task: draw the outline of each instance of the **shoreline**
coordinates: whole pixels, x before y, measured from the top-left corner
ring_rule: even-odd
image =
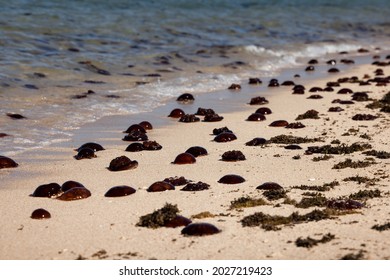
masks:
[[[382,238],[389,232],[376,232],[370,228],[376,224],[386,224],[389,207],[387,203],[389,182],[384,178],[369,187],[341,180],[356,175],[371,177],[374,170],[378,179],[389,170],[389,159],[374,159],[378,164],[366,168],[333,170],[332,166],[347,158],[364,160],[363,154],[336,155],[327,161],[313,162],[312,157],[320,155],[304,155],[305,147],[316,145],[324,145],[338,139],[343,143],[369,142],[375,150],[388,151],[389,116],[384,113],[377,120],[356,122],[350,119],[355,114],[365,112],[366,101],[344,106],[345,111],[338,113],[327,113],[333,99],[350,99],[350,94],[342,95],[335,92],[322,92],[323,99],[309,100],[309,88],[313,86],[324,87],[327,81],[352,74],[362,78],[365,73],[374,76],[375,65],[349,66],[351,70],[308,81],[301,78],[294,81],[306,85],[305,95],[292,95],[291,87],[266,88],[265,80],[260,91],[253,91],[256,87],[243,86],[241,92],[224,90],[212,96],[200,95],[192,105],[179,105],[189,113],[194,113],[198,107],[212,108],[225,119],[219,122],[178,123],[166,117],[177,104],[171,103],[147,115],[153,119],[145,119],[143,114],[130,117],[128,124],[124,116],[104,118],[79,130],[72,141],[45,148],[46,154],[39,151],[21,154],[17,161],[21,163],[17,169],[1,169],[4,184],[1,208],[3,212],[12,211],[5,219],[0,240],[0,259],[76,259],[80,257],[90,259],[317,259],[339,259],[348,254],[360,255],[367,259],[389,259],[386,248],[390,244]],[[291,187],[302,185],[322,185],[336,180],[341,184],[322,193],[327,199],[341,197],[366,189],[379,189],[383,196],[366,200],[364,208],[358,209],[356,213],[319,221],[280,226],[281,230],[265,230],[260,227],[243,227],[239,222],[246,216],[259,212],[274,215],[288,216],[296,211],[302,214],[324,207],[297,208],[294,204],[284,204],[282,200],[266,200],[268,205],[230,210],[231,202],[243,196],[266,199],[256,187],[264,182],[276,182],[285,188],[288,198],[300,202],[304,191]],[[176,204],[182,216],[189,217],[207,211],[215,215],[192,221],[212,223],[222,230],[218,234],[200,237],[187,237],[180,234],[181,229],[160,228],[152,229],[135,226],[140,217],[163,207],[167,203]],[[53,182],[61,184],[68,180],[80,181],[93,195],[83,200],[65,202],[48,198],[28,197],[38,185]],[[162,150],[131,153],[123,151],[129,143],[120,140],[126,127],[141,120],[147,120],[157,127],[147,133],[150,140],[155,140],[163,146]],[[299,144],[304,149],[291,151],[278,144],[270,144],[265,147],[249,147],[244,144],[255,137],[269,138],[281,134],[308,137],[324,137],[324,143]],[[174,176],[183,176],[195,182],[201,181],[210,184],[210,190],[194,192],[180,191],[181,186],[172,191],[150,193],[145,190],[153,183]],[[301,130],[267,126],[274,120],[286,120],[291,123],[297,116],[311,109],[318,110],[320,119],[301,120],[307,126]],[[274,111],[261,122],[247,122],[246,118],[259,107],[241,103],[259,95],[269,100],[264,106]],[[107,150],[97,152],[97,158],[75,161],[73,149],[91,140],[102,144]],[[171,164],[177,155],[192,146],[204,146],[209,155],[197,158],[195,164],[177,165]],[[122,154],[139,163],[137,169],[118,172],[107,171],[110,160]],[[120,198],[108,198],[103,195],[111,187],[122,184],[133,186],[137,191],[134,195]],[[226,143],[213,142],[212,130],[224,126],[230,128],[237,136],[237,140]],[[294,243],[298,238],[320,239],[328,233],[334,235],[335,239],[309,249],[297,247]],[[359,91],[370,91],[369,96],[378,100],[388,91],[388,87],[362,86],[348,83],[340,85]],[[221,155],[228,150],[240,150],[246,155],[246,161],[221,162]],[[247,181],[236,185],[225,185],[217,182],[222,176],[231,173],[243,176]],[[51,219],[39,221],[28,216],[37,208],[46,208],[52,215]],[[356,130],[348,136],[342,136],[352,128]],[[377,110],[369,110],[369,114],[378,114]],[[234,107],[243,109],[228,113]],[[372,140],[361,138],[366,133]],[[359,232],[358,236],[351,236],[351,232]],[[388,76],[389,68],[382,67]],[[98,131],[99,126],[107,132]],[[110,132],[105,127],[111,124]],[[291,159],[299,154],[300,159]],[[226,102],[231,104],[224,110]],[[213,98],[217,103],[209,103]],[[276,93],[268,95],[266,91]]]

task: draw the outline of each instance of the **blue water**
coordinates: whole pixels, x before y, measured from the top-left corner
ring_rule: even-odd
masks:
[[[275,76],[281,69],[304,64],[309,59],[344,51],[353,52],[360,48],[390,50],[390,0],[358,1],[315,1],[311,0],[281,1],[236,1],[232,0],[200,1],[167,0],[161,1],[40,0],[22,0],[6,1],[0,0],[0,132],[13,136],[0,138],[1,153],[11,153],[68,139],[74,129],[87,122],[94,121],[106,115],[139,113],[152,110],[183,92],[205,93],[224,88],[230,83],[251,76]],[[25,115],[28,119],[16,122],[7,118],[6,113],[17,113]],[[93,90],[95,94],[76,99],[76,95],[82,95],[89,90]]]

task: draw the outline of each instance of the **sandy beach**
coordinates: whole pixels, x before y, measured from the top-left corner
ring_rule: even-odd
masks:
[[[194,260],[220,259],[325,260],[352,259],[390,259],[389,162],[390,116],[388,112],[390,86],[373,80],[390,76],[389,60],[384,56],[375,60],[370,53],[370,61],[386,61],[387,67],[369,63],[362,65],[343,65],[339,59],[350,59],[350,55],[338,56],[336,65],[328,65],[320,58],[316,70],[325,72],[316,79],[303,78],[309,75],[305,68],[294,70],[301,78],[286,75],[276,78],[280,83],[290,80],[305,87],[304,94],[293,94],[293,86],[268,87],[269,79],[262,79],[263,85],[248,85],[246,81],[240,81],[242,89],[224,91],[211,97],[194,94],[195,100],[187,105],[174,101],[148,114],[109,117],[79,129],[72,141],[12,156],[18,167],[1,169],[0,204],[2,219],[0,230],[0,259],[44,259],[141,259]],[[140,218],[167,205],[177,206],[178,214],[190,219],[193,223],[207,223],[215,226],[220,232],[211,235],[193,236],[182,234],[184,226],[152,228],[140,225]],[[90,191],[91,197],[70,201],[61,201],[55,197],[32,197],[38,186],[54,182],[60,185],[69,180],[77,181]],[[128,126],[148,120],[154,127],[146,133],[150,141],[155,141],[162,146],[162,150],[131,152],[124,151],[132,142],[122,140]],[[182,191],[183,185],[161,192],[147,192],[153,183],[175,176],[183,176],[194,183],[201,182],[208,184],[210,188],[200,191]],[[199,122],[184,123],[167,116],[175,108],[180,108],[188,114],[194,114],[198,108],[212,108],[223,120],[216,122],[205,122],[202,115]],[[196,162],[191,164],[174,164],[175,157],[194,145],[207,149],[207,155],[196,157]],[[75,160],[76,149],[86,142],[100,143],[106,150],[96,151],[96,158]],[[108,169],[111,161],[121,155],[139,163],[136,168],[115,172]],[[122,197],[104,197],[111,187],[125,185],[135,188],[135,193]],[[228,127],[238,139],[227,142],[216,142],[213,129]],[[267,107],[273,112],[260,121],[247,121],[248,117],[260,107]],[[227,151],[241,151],[246,160],[224,161],[221,156]],[[246,181],[236,184],[226,184],[218,182],[224,175],[236,174]],[[278,120],[304,124],[303,128],[274,127],[269,125]],[[31,219],[31,213],[38,208],[46,209],[52,216],[48,219]],[[256,188],[267,182],[278,183],[283,189],[267,191]],[[326,88],[328,82],[336,82],[341,78],[347,78],[332,86],[333,91],[309,92],[312,87]],[[257,146],[249,146],[245,144],[255,138],[264,138],[267,143]],[[268,103],[261,105],[249,105],[251,99],[263,96]],[[351,101],[355,92],[364,92],[368,94],[355,95],[353,104],[336,104],[333,100]],[[341,107],[343,111],[329,112],[329,107]],[[331,68],[343,69],[338,73],[326,73]],[[375,101],[378,106],[373,109],[365,107]],[[353,93],[337,93],[346,87]],[[307,98],[313,95],[321,95],[320,99]],[[297,120],[298,116],[309,112],[313,114],[308,114]],[[299,146],[285,149],[290,144]]]

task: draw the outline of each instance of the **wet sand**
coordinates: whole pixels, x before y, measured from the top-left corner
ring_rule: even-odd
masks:
[[[343,82],[331,92],[308,92],[314,86],[324,88],[329,81],[355,76],[364,81],[375,78],[375,71],[380,67],[385,73],[377,77],[389,77],[390,67],[369,64],[344,66],[338,63],[334,66],[322,65],[322,69],[341,68],[342,72],[325,74],[314,79],[288,78],[298,84],[303,84],[306,89],[304,94],[293,94],[292,86],[267,87],[268,80],[264,78],[262,87],[243,85],[242,90],[226,90],[208,97],[195,95],[195,101],[190,104],[180,104],[175,101],[148,114],[105,118],[96,123],[81,128],[72,141],[18,155],[12,158],[20,165],[16,168],[1,169],[0,207],[3,218],[0,237],[0,259],[8,259],[265,259],[299,260],[336,259],[388,259],[389,235],[389,159],[362,153],[373,150],[389,152],[390,115],[379,108],[373,109],[365,108],[375,100],[381,100],[389,91],[389,85],[378,86],[376,81],[364,86],[356,82]],[[219,229],[220,233],[204,236],[186,236],[181,233],[183,227],[171,228],[150,228],[137,226],[141,217],[162,208],[167,204],[176,205],[180,215],[191,219],[193,223],[208,222]],[[53,198],[31,197],[32,193],[40,185],[55,182],[60,185],[69,180],[80,181],[91,193],[91,197],[73,201],[63,201]],[[143,120],[151,122],[155,129],[146,132],[149,140],[156,141],[163,147],[157,151],[126,152],[125,148],[132,143],[120,140],[126,135],[122,131]],[[184,186],[162,192],[147,192],[148,187],[155,182],[174,176],[182,176],[195,183],[200,181],[210,185],[209,189],[195,192],[181,191]],[[177,107],[189,114],[195,113],[197,108],[211,108],[224,119],[218,122],[204,122],[201,115],[200,122],[182,123],[167,117],[171,110]],[[309,139],[317,138],[317,142],[296,144],[303,149],[291,150],[284,148],[288,144],[268,142],[261,146],[246,146],[247,142],[257,137],[269,140],[278,135],[294,136]],[[358,143],[362,149],[346,154],[334,154],[328,159],[322,154],[307,152],[308,147],[329,145],[340,148]],[[197,158],[194,164],[172,164],[176,156],[194,145],[204,147],[209,154]],[[75,160],[75,148],[86,142],[101,143],[106,150],[96,152],[96,158]],[[136,169],[114,172],[107,169],[111,160],[123,155],[138,162]],[[352,94],[337,94],[340,88],[349,88],[354,92],[367,92],[370,101],[356,101],[349,105],[332,103],[335,99],[352,100]],[[227,126],[237,137],[235,141],[220,143],[214,141],[213,129]],[[136,189],[136,193],[123,197],[104,197],[105,193],[113,186],[128,185]],[[245,120],[260,107],[269,107],[272,111],[263,121],[253,122]],[[244,161],[228,162],[221,160],[226,151],[241,151],[245,157]],[[284,191],[266,193],[255,188],[266,182],[277,182]],[[245,182],[237,184],[223,184],[217,182],[228,173],[244,177]],[[284,120],[290,123],[301,122],[306,127],[297,129],[269,126],[273,121]],[[50,212],[52,218],[40,220],[30,218],[32,211],[41,207]],[[261,197],[267,204],[242,208],[234,208],[238,201],[253,203]],[[358,168],[334,168],[340,163],[348,159],[358,163]],[[263,95],[269,103],[262,105],[249,105],[250,99]],[[295,119],[310,110],[318,111],[318,119]],[[378,117],[372,120],[352,120],[356,114],[368,114]],[[328,112],[329,107],[342,107],[342,112]],[[307,99],[312,94],[322,95],[322,99]],[[306,76],[310,75],[302,69],[296,73]],[[280,83],[289,77],[283,76],[278,78]],[[193,217],[201,212],[203,218]],[[357,207],[347,211],[343,207]]]

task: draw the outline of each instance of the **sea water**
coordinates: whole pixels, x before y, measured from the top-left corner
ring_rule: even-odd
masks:
[[[355,52],[360,49],[380,49],[383,53],[390,49],[390,0],[354,1],[286,0],[275,1],[225,0],[203,1],[166,0],[158,1],[114,0],[110,1],[94,0],[20,0],[6,1],[0,0],[0,132],[10,136],[0,137],[0,155],[8,155],[70,139],[76,129],[85,124],[112,115],[128,115],[151,111],[183,93],[209,94],[250,77],[273,77],[285,68],[303,66],[312,58],[329,58],[341,52]],[[25,119],[12,119],[6,114],[21,114]]]

